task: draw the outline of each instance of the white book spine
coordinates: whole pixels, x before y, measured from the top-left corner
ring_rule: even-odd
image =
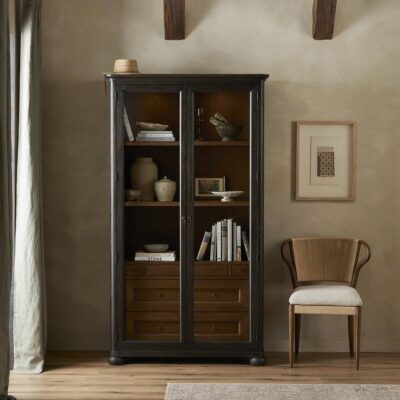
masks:
[[[176,257],[174,256],[135,256],[135,261],[176,261]]]
[[[125,106],[124,109],[123,114],[125,129],[126,129],[127,135],[129,139],[129,141],[134,141],[134,137],[131,126],[129,120],[127,112]]]
[[[135,254],[135,256],[144,257],[154,256],[169,257],[176,256],[176,252],[175,251],[163,252],[160,253],[152,252],[137,251]]]
[[[232,241],[233,255],[232,253],[233,259],[233,261],[237,261],[236,247],[237,239],[237,226],[236,222],[233,222],[232,232],[233,234]]]
[[[239,225],[237,225],[236,242],[236,261],[240,261],[242,260],[241,253],[241,226]]]
[[[207,250],[208,245],[210,241],[211,233],[206,231],[204,234],[203,239],[201,244],[197,255],[196,260],[200,261],[203,260],[204,257]]]
[[[151,132],[145,131],[139,131],[137,135],[139,137],[171,137],[173,136],[173,132],[171,131],[165,132],[163,131],[159,132],[149,131]]]
[[[232,238],[233,234],[232,231],[232,226],[233,222],[231,218],[227,220],[227,261],[231,261],[230,262],[233,260],[232,253]]]
[[[250,253],[249,242],[247,234],[247,232],[245,231],[242,232],[242,237],[243,243],[245,250],[248,262],[249,260],[250,262]]]
[[[214,224],[212,225],[211,238],[210,255],[210,261],[216,261],[215,257],[216,237],[216,225]]]
[[[222,261],[222,223],[223,222],[219,221],[217,223],[217,260],[215,261]]]
[[[221,248],[222,246],[222,261],[227,261],[227,221],[225,218],[222,222],[221,235],[222,239],[222,243]]]
[[[136,137],[137,141],[175,141],[175,137],[173,136],[171,137]]]

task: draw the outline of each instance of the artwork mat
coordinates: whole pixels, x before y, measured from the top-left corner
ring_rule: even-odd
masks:
[[[214,198],[219,197],[212,194],[208,194],[200,193],[200,182],[203,181],[217,181],[218,183],[218,189],[212,191],[225,191],[226,189],[226,177],[218,177],[214,178],[210,177],[202,177],[200,178],[195,178],[195,197],[210,197]]]
[[[297,121],[296,148],[296,178],[295,199],[309,201],[355,201],[356,180],[355,178],[356,170],[356,157],[357,127],[355,121]],[[311,179],[307,183],[307,175],[310,179],[311,163],[311,136],[341,136],[345,138],[342,148],[346,149],[340,160],[346,159],[346,164],[340,176],[346,182],[342,182],[337,185],[311,185]],[[319,131],[316,129],[319,125]],[[308,148],[304,143],[308,144]],[[305,156],[305,152],[308,157]]]

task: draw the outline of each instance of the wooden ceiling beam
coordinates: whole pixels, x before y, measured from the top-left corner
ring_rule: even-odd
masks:
[[[313,38],[317,40],[327,40],[332,39],[334,30],[335,16],[337,0],[314,0],[313,5]]]
[[[185,39],[185,0],[164,0],[164,20],[165,40],[180,40]]]

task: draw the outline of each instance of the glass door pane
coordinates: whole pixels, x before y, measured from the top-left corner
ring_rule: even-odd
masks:
[[[182,93],[176,90],[169,91],[161,87],[159,91],[153,87],[149,91],[133,92],[129,91],[124,93],[125,121],[123,129],[126,133],[124,148],[124,187],[125,191],[124,212],[125,303],[124,330],[124,340],[168,342],[177,342],[181,340],[180,299],[181,245],[181,190],[180,155]]]
[[[250,93],[246,90],[198,90],[194,92],[194,185],[195,191],[193,233],[194,252],[193,313],[193,338],[195,342],[249,342],[249,285],[250,267],[249,262],[250,196],[250,166],[249,162],[250,136]]]

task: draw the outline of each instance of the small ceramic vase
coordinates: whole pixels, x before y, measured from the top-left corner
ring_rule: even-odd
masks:
[[[169,179],[165,176],[164,178],[154,183],[154,187],[155,191],[158,201],[162,202],[165,201],[173,201],[175,195],[176,189],[176,182],[173,181]]]
[[[153,162],[152,158],[138,157],[132,165],[131,168],[131,180],[132,188],[136,189],[141,191],[141,201],[154,201],[155,194],[154,193],[154,184],[158,177],[158,170],[157,165]]]

